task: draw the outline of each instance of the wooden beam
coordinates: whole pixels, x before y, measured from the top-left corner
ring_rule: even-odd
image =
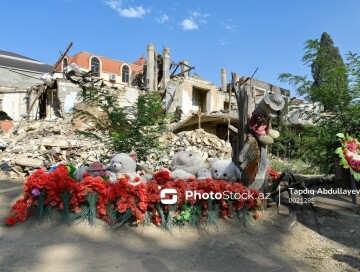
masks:
[[[29,115],[32,109],[36,102],[40,97],[47,89],[47,85],[41,85],[35,98],[32,102],[29,108],[28,109],[27,114]]]
[[[53,74],[56,68],[61,62],[64,58],[72,46],[74,44],[71,42],[68,46],[64,53],[62,54],[61,55],[58,60],[54,65],[51,71],[51,74]]]
[[[238,133],[238,129],[233,126],[229,124],[228,123],[228,128],[233,131],[233,132]]]

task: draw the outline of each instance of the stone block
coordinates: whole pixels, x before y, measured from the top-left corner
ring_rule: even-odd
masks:
[[[69,147],[69,143],[67,139],[58,137],[48,137],[43,139],[41,145],[45,146],[46,147],[54,147],[67,148]]]
[[[42,160],[29,158],[24,157],[20,157],[15,160],[15,164],[26,167],[41,168],[39,167],[43,166],[43,162]]]

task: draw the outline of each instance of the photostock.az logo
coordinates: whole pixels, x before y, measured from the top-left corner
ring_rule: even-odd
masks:
[[[177,193],[176,189],[170,188],[166,188],[168,189],[162,189],[160,193],[160,198],[161,203],[166,204],[175,204],[177,201]],[[166,195],[171,195],[171,198],[169,199],[166,198]],[[160,186],[159,190],[161,188]]]

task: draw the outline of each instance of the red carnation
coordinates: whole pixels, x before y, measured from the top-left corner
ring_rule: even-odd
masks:
[[[167,170],[163,170],[159,171],[153,175],[153,180],[155,180],[161,183],[163,183],[171,179],[171,172]]]
[[[17,221],[16,217],[14,217],[10,216],[6,218],[5,221],[6,225],[10,226],[14,225]]]
[[[138,205],[139,209],[143,211],[146,211],[147,209],[147,204],[144,202],[140,202]]]
[[[127,209],[127,205],[123,203],[118,202],[117,205],[118,209],[120,213],[124,213],[126,210]]]
[[[157,215],[153,217],[152,220],[154,224],[159,224],[161,221],[161,216],[159,215]]]

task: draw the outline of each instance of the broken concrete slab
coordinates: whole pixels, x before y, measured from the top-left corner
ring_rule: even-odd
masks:
[[[68,141],[65,137],[47,137],[42,140],[41,145],[47,147],[55,147],[64,148],[68,148],[70,145]]]
[[[29,158],[25,157],[18,157],[15,161],[16,164],[24,167],[41,168],[39,167],[43,166],[43,161],[38,159]]]

